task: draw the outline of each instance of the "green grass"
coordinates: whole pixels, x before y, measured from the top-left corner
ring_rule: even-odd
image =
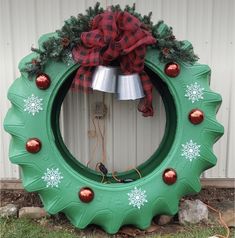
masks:
[[[189,226],[191,227],[186,227],[186,230],[180,233],[173,234],[171,235],[157,236],[153,236],[153,238],[162,238],[160,237],[169,238],[207,238],[214,235],[221,235],[225,236],[226,234],[226,233],[225,229],[219,227],[201,228],[197,226]],[[230,233],[230,238],[234,237],[234,233],[232,237]]]
[[[61,238],[70,238],[79,237],[77,236],[76,236],[70,232],[61,230],[57,231],[49,230],[51,229],[46,229],[46,227],[40,225],[33,221],[31,221],[27,219],[0,219],[0,224],[1,238],[56,238],[54,237]]]
[[[88,229],[81,231],[66,223],[60,224],[59,225],[54,223],[49,219],[43,219],[36,221],[25,219],[0,219],[0,237],[3,238],[90,238],[97,237],[102,238],[115,237],[113,236],[109,236],[104,233],[100,231],[99,232],[94,230]],[[156,234],[140,236],[138,237],[159,238],[208,238],[208,237],[216,234],[225,235],[226,233],[225,229],[220,227],[212,226],[207,227],[205,226],[187,226],[183,228],[183,231],[177,233],[165,235],[160,235]],[[164,230],[167,231],[167,226],[165,226]],[[234,237],[234,233],[229,237]],[[163,231],[161,230],[159,233]]]

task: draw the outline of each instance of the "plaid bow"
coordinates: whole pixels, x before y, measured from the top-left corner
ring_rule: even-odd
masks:
[[[145,95],[145,98],[141,99],[137,109],[142,112],[144,116],[153,116],[152,99],[152,90],[153,86],[148,76],[144,71],[144,62],[146,51],[146,45],[155,44],[156,40],[145,27],[137,18],[125,11],[123,12],[119,12],[105,11],[105,12],[96,16],[91,23],[91,31],[82,33],[81,38],[82,44],[81,44],[74,48],[72,52],[74,60],[81,65],[77,72],[72,85],[72,88],[81,90],[84,92],[91,92],[92,74],[95,66],[102,65],[109,65],[112,61],[117,60],[120,62],[120,67],[123,74],[139,73]]]

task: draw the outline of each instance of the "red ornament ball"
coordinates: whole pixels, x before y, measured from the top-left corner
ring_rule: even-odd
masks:
[[[180,67],[177,63],[173,62],[169,62],[171,63],[166,64],[164,71],[166,72],[164,73],[170,77],[177,77],[179,75],[180,71]]]
[[[94,197],[94,193],[93,190],[87,187],[83,187],[85,188],[81,188],[79,192],[79,197],[82,202],[87,203],[91,202],[92,201]]]
[[[200,124],[204,119],[204,114],[201,110],[197,109],[193,109],[189,114],[188,117],[191,123],[194,124]]]
[[[175,170],[171,168],[166,169],[163,173],[163,180],[166,184],[171,185],[175,183],[177,179],[177,174]]]
[[[26,150],[31,153],[36,153],[40,151],[41,147],[41,142],[40,140],[36,138],[31,138],[33,139],[29,139],[26,143]]]
[[[36,78],[36,84],[38,88],[44,90],[48,88],[49,87],[51,82],[50,78],[47,74],[41,73],[43,74],[39,74]]]

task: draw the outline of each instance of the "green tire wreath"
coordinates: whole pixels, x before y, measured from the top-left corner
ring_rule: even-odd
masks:
[[[223,133],[223,128],[216,120],[216,113],[221,103],[221,95],[211,91],[209,86],[210,76],[210,68],[206,65],[196,64],[190,64],[179,59],[176,64],[181,67],[177,75],[168,75],[166,70],[169,65],[175,64],[168,59],[168,64],[162,61],[159,49],[149,47],[145,59],[145,67],[154,85],[159,91],[163,99],[166,112],[166,123],[165,134],[160,146],[150,159],[138,167],[143,177],[139,179],[134,170],[117,174],[119,179],[124,181],[128,178],[132,178],[134,182],[124,183],[118,183],[112,182],[112,174],[106,175],[112,183],[105,184],[100,182],[102,178],[100,173],[90,169],[78,162],[69,152],[63,142],[59,128],[59,117],[61,105],[66,94],[70,87],[74,73],[78,69],[79,65],[49,58],[43,66],[43,74],[51,79],[47,84],[47,88],[42,89],[34,80],[29,80],[31,76],[25,69],[31,61],[38,57],[38,52],[26,56],[20,63],[21,77],[16,80],[9,89],[8,97],[12,104],[6,116],[4,124],[5,130],[10,133],[12,137],[9,152],[11,162],[20,165],[22,172],[22,179],[25,189],[31,192],[38,192],[43,202],[45,208],[51,215],[62,211],[77,228],[84,228],[90,224],[100,225],[105,231],[112,234],[117,232],[123,224],[132,224],[141,229],[147,228],[150,224],[153,216],[160,214],[174,215],[178,210],[179,199],[184,195],[199,192],[201,187],[199,178],[202,172],[216,164],[216,158],[213,152],[213,144]],[[59,36],[55,33],[42,36],[39,42],[39,49],[43,49],[43,44]],[[192,49],[191,43],[183,42],[184,49]]]

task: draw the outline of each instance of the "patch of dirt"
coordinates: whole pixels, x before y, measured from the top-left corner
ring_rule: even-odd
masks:
[[[11,203],[16,205],[18,208],[30,206],[34,206],[43,207],[43,206],[38,194],[36,193],[31,193],[27,192],[24,190],[1,190],[0,193],[0,206],[4,206]]]
[[[143,231],[136,228],[132,226],[126,226],[122,227],[118,233],[114,236],[109,236],[101,229],[97,226],[93,225],[88,226],[85,230],[80,230],[71,225],[67,219],[64,214],[59,213],[59,214],[49,217],[51,218],[36,220],[35,222],[52,230],[59,230],[61,229],[70,231],[81,236],[87,236],[96,234],[96,237],[125,237],[123,238],[132,237],[144,237],[149,234],[151,235],[158,234],[158,235],[165,234],[174,234],[177,232],[181,232],[185,231],[186,227],[182,226],[178,223],[178,219],[177,215],[174,217],[173,222],[164,226],[157,225],[157,223],[159,216],[154,218],[151,226],[147,229]],[[27,206],[35,206],[44,207],[37,193],[29,193],[23,190],[0,190],[0,206],[4,206],[10,203],[16,204],[19,208]],[[205,203],[212,206],[217,207],[218,204],[224,201],[234,201],[235,193],[235,189],[226,189],[210,187],[202,189],[200,193],[196,195],[187,196],[183,198],[192,200],[199,199]],[[199,227],[205,226],[207,227],[214,224],[206,223],[208,224],[200,224]]]
[[[203,188],[199,194],[188,196],[183,197],[186,199],[194,199],[192,200],[198,199],[205,203],[209,205],[219,203],[225,201],[234,201],[235,199],[235,189],[233,188],[229,188],[223,189],[225,188],[205,187],[207,188]]]
[[[74,227],[67,219],[64,214],[60,213],[58,213],[58,214],[47,219],[41,219],[34,221],[36,222],[50,230],[60,230],[62,229],[76,234],[81,237],[98,237],[102,238],[111,237],[116,238],[141,237],[145,237],[148,235],[152,235],[156,234],[160,235],[167,234],[174,234],[178,232],[183,232],[186,228],[182,226],[177,222],[172,223],[165,226],[161,226],[154,223],[154,220],[152,223],[150,227],[145,230],[141,230],[133,226],[130,225],[122,226],[118,233],[114,235],[107,235],[99,226],[93,225],[89,225],[86,229],[82,230],[80,230]],[[205,226],[206,228],[206,224],[200,224],[200,227]]]

